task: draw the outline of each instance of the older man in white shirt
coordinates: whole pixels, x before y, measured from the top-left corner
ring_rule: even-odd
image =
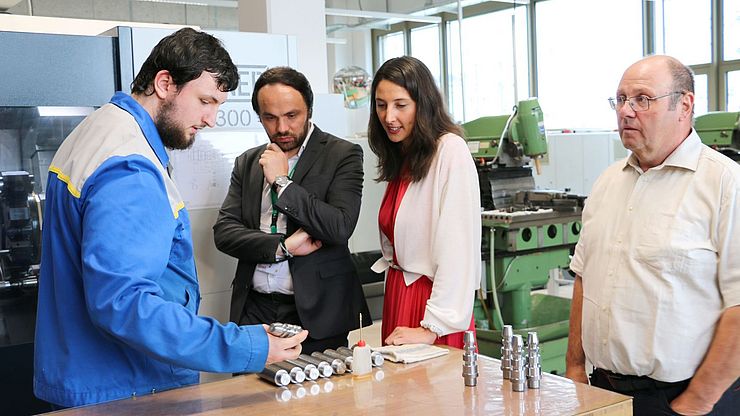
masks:
[[[621,80],[616,95],[610,102],[617,115],[622,144],[632,152],[628,158],[609,167],[597,181],[587,201],[583,216],[584,228],[570,267],[577,275],[573,296],[566,375],[575,381],[588,382],[585,370],[586,359],[594,365],[591,384],[633,396],[634,414],[734,414],[740,409],[740,352],[739,346],[740,308],[740,165],[703,144],[692,127],[694,84],[691,70],[670,56],[649,56],[628,67]]]

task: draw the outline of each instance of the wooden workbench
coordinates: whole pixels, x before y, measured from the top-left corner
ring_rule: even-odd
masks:
[[[478,361],[479,375],[476,387],[465,387],[462,375],[462,350],[453,349],[444,357],[407,365],[388,362],[381,368],[362,378],[356,378],[349,374],[283,388],[276,387],[251,374],[227,380],[191,386],[147,396],[121,400],[92,406],[69,409],[54,413],[60,415],[185,415],[189,414],[228,415],[269,415],[273,416],[294,415],[403,415],[422,416],[443,415],[447,416],[468,415],[632,415],[632,401],[630,397],[582,384],[549,374],[543,374],[540,389],[529,389],[524,392],[513,392],[509,380],[503,380],[499,361],[481,355]]]

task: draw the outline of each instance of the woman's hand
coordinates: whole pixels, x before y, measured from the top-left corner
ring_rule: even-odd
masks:
[[[428,329],[421,327],[416,328],[402,327],[396,327],[390,335],[385,340],[385,344],[390,345],[398,345],[418,343],[425,344],[432,344],[436,341],[437,337],[436,333],[433,332]]]

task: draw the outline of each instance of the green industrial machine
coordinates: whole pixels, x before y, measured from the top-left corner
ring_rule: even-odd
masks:
[[[515,333],[521,334],[526,340],[527,332],[538,331],[543,371],[564,374],[570,300],[543,294],[532,294],[532,289],[542,288],[548,283],[551,271],[568,267],[571,252],[577,242],[581,227],[581,214],[584,197],[559,191],[536,191],[530,162],[534,161],[535,167],[541,157],[548,152],[542,111],[536,98],[519,102],[511,115],[485,117],[463,124],[467,142],[477,165],[481,189],[483,237],[482,256],[485,263],[484,289],[476,304],[476,322],[480,353],[500,359],[501,331],[504,324],[512,325]]]
[[[740,162],[740,112],[711,112],[696,117],[694,121],[694,128],[699,135],[703,143],[726,155],[736,161]]]
[[[511,115],[491,116],[482,117],[464,124],[463,126],[468,144],[474,157],[495,163],[499,166],[514,167],[521,167],[527,162],[526,158],[529,157],[533,159],[539,174],[539,158],[547,153],[547,144],[542,110],[536,97],[521,101],[515,106]]]

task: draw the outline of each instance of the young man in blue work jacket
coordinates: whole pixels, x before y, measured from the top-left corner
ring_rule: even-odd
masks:
[[[197,316],[200,293],[195,267],[189,217],[176,187],[168,172],[168,156],[164,148],[185,149],[191,146],[198,129],[213,126],[218,108],[238,85],[239,75],[229,55],[216,38],[187,27],[163,39],[153,50],[132,85],[132,96],[118,92],[109,102],[84,120],[67,138],[57,152],[50,167],[44,217],[43,248],[36,333],[34,391],[38,397],[60,407],[84,405],[156,392],[198,382],[198,371],[221,372],[256,372],[268,363],[298,356],[306,331],[293,338],[283,339],[267,335],[264,326],[223,325],[214,319]]]

